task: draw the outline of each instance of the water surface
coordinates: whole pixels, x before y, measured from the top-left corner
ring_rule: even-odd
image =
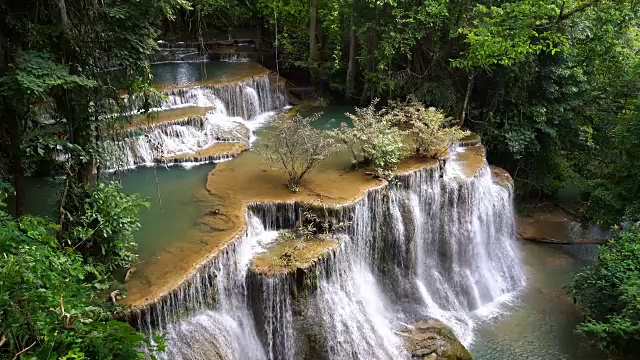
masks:
[[[120,182],[125,193],[136,193],[148,200],[150,207],[141,209],[139,214],[140,218],[141,229],[135,233],[135,239],[138,244],[138,253],[142,262],[153,259],[156,253],[173,242],[188,240],[190,230],[195,227],[196,222],[209,210],[207,206],[205,185],[208,172],[214,168],[215,164],[206,164],[194,167],[188,170],[180,166],[148,168],[144,167],[117,174],[108,174],[109,179]],[[43,178],[27,178],[27,186],[26,209],[30,213],[52,218],[58,197],[58,191],[61,185],[59,181]]]
[[[196,61],[192,62],[182,62],[160,63],[151,65],[151,69],[154,83],[160,87],[175,87],[183,85],[194,85],[198,83],[209,82],[226,82],[260,73],[264,73],[265,69],[260,64],[249,62],[240,63],[217,61]]]
[[[139,194],[149,200],[150,208],[145,208],[140,211],[141,228],[135,235],[136,241],[139,245],[138,252],[142,262],[153,258],[157,252],[172,243],[189,239],[189,232],[195,225],[198,219],[205,215],[208,208],[205,199],[205,186],[208,172],[214,168],[215,164],[206,164],[187,169],[181,166],[161,167],[152,168],[144,167],[129,171],[120,175],[112,175],[112,179],[120,181],[125,192]]]
[[[469,349],[475,360],[589,360],[606,358],[603,354],[592,347],[587,346],[585,341],[573,331],[581,319],[580,310],[567,295],[563,286],[569,282],[572,273],[591,263],[584,254],[591,253],[590,260],[597,251],[597,245],[560,246],[523,241],[521,254],[527,276],[528,283],[514,304],[506,309],[506,313],[498,318],[480,325],[476,330],[475,340]]]

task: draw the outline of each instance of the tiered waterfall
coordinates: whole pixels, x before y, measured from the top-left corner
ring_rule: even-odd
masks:
[[[444,167],[428,166],[396,176],[394,180],[368,191],[355,202],[341,206],[317,208],[334,224],[347,224],[345,230],[336,235],[341,246],[315,266],[315,284],[302,296],[294,278],[286,275],[258,279],[249,272],[250,260],[277,237],[277,230],[291,228],[302,215],[303,205],[297,203],[251,204],[247,211],[248,228],[245,235],[230,243],[177,289],[157,302],[136,312],[138,325],[146,331],[163,331],[169,347],[163,356],[168,359],[400,359],[408,357],[400,331],[414,320],[433,316],[448,324],[464,344],[472,342],[474,325],[487,317],[489,312],[525,285],[515,241],[511,185],[495,183],[486,161],[473,176],[467,178],[453,159]]]
[[[252,138],[252,130],[262,125],[273,112],[287,105],[286,93],[283,88],[271,82],[269,74],[249,78],[238,82],[171,89],[162,91],[164,96],[151,99],[150,103],[158,105],[154,110],[160,111],[190,107],[211,108],[205,115],[187,117],[149,126],[142,126],[128,132],[128,136],[122,141],[106,144],[103,152],[109,169],[120,169],[152,164],[177,155],[194,153],[220,142],[250,142]],[[143,107],[145,100],[141,97],[128,99],[130,112],[139,112]]]

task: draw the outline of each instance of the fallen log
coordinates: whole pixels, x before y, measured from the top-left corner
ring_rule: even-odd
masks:
[[[519,235],[522,240],[559,245],[602,245],[608,243],[609,239],[600,239],[596,240],[588,239],[590,240],[585,239],[579,240],[562,240],[549,238],[545,237],[525,236]]]

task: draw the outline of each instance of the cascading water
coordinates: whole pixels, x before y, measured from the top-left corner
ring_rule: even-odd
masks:
[[[321,324],[325,338],[325,351],[328,359],[399,359],[407,357],[402,340],[397,332],[402,328],[399,315],[390,311],[392,305],[380,286],[372,268],[372,264],[368,259],[360,241],[367,239],[350,238],[346,236],[343,239],[343,248],[339,250],[335,259],[337,264],[328,272],[320,283],[312,305],[314,313],[321,319]]]
[[[224,84],[205,85],[165,90],[161,91],[166,98],[152,98],[151,102],[161,109],[167,109],[194,106],[205,107],[218,105],[221,100],[229,116],[240,117],[248,120],[260,113],[279,109],[287,105],[286,93],[282,87],[273,85],[268,74],[251,77],[246,80]],[[143,108],[145,98],[135,97],[128,100],[130,111],[135,112]],[[258,105],[256,109],[256,94],[258,99]],[[253,92],[245,91],[252,88]]]
[[[220,142],[248,142],[253,141],[252,131],[263,124],[273,116],[273,111],[285,107],[287,102],[285,93],[279,87],[273,87],[267,75],[248,79],[237,83],[165,90],[166,100],[159,100],[161,110],[182,107],[214,107],[205,116],[179,120],[142,127],[132,131],[125,139],[116,143],[106,142],[103,152],[108,169],[126,169],[141,165],[149,166],[170,157],[183,154],[194,153]],[[141,99],[133,99],[130,104],[135,112]],[[226,160],[225,156],[218,160]]]
[[[244,125],[245,121],[241,118],[234,118],[226,116],[222,107],[218,107],[209,112],[201,119],[195,119],[191,122],[169,123],[139,129],[140,135],[134,134],[117,143],[107,143],[105,153],[111,155],[108,168],[112,169],[123,168],[130,168],[140,165],[152,165],[157,161],[173,156],[188,153],[193,153],[219,142],[233,141],[238,142],[249,142],[251,134],[249,129]]]
[[[225,53],[219,54],[219,60],[225,62],[238,62],[242,63],[251,61],[251,60],[248,53],[238,53],[232,52],[234,53]]]
[[[247,305],[245,279],[250,261],[254,254],[264,250],[264,246],[276,239],[277,231],[265,231],[260,221],[255,217],[248,217],[249,226],[246,236],[224,250],[222,255],[216,258],[210,267],[203,269],[195,276],[199,278],[189,283],[185,292],[188,296],[178,296],[169,298],[157,313],[156,327],[165,334],[169,348],[161,357],[172,360],[195,359],[267,359],[255,328],[251,312]],[[141,322],[150,332],[152,318],[147,318]],[[208,288],[214,288],[216,294],[212,294]],[[180,319],[180,315],[192,314]],[[184,314],[185,308],[190,310]]]
[[[473,340],[473,323],[485,316],[495,303],[524,285],[524,278],[514,244],[515,230],[511,191],[493,182],[488,165],[484,164],[473,178],[465,178],[455,161],[450,161],[441,177],[439,168],[416,172],[404,179],[402,185],[393,188],[390,195],[392,223],[389,241],[396,244],[408,244],[409,254],[400,257],[401,262],[414,264],[409,273],[414,275],[415,286],[426,307],[425,314],[442,320],[452,327],[461,341],[468,344]]]
[[[392,183],[370,190],[353,204],[323,209],[333,224],[347,224],[346,232],[336,235],[341,246],[315,268],[318,275],[317,287],[307,298],[296,295],[294,279],[287,275],[264,277],[248,276],[250,259],[276,238],[274,230],[292,228],[302,213],[300,204],[252,204],[248,213],[249,230],[243,238],[233,243],[208,265],[204,267],[175,295],[166,298],[149,310],[160,315],[140,319],[142,328],[150,329],[152,321],[157,329],[166,331],[170,359],[294,359],[308,357],[334,359],[399,359],[408,357],[401,332],[412,320],[435,317],[450,325],[463,343],[472,343],[474,325],[491,314],[489,310],[523,286],[524,279],[514,242],[515,234],[511,188],[493,183],[490,169],[485,161],[473,177],[466,177],[454,155],[443,169],[433,166],[398,175]]]
[[[244,92],[249,100],[245,106],[245,109],[247,113],[256,114],[256,115],[260,113],[261,112],[260,105],[260,99],[258,93],[253,88],[249,87],[245,87]]]

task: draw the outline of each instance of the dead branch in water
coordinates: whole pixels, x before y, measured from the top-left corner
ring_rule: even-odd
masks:
[[[544,237],[526,236],[522,236],[521,234],[517,235],[523,240],[544,243],[560,245],[602,245],[608,243],[609,239],[591,240],[584,239],[580,240],[561,240]]]

